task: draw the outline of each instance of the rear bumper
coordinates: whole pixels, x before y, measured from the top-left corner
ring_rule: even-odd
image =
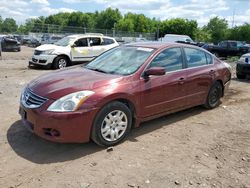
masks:
[[[240,74],[250,74],[250,64],[246,63],[244,63],[238,62],[236,66],[236,72]]]

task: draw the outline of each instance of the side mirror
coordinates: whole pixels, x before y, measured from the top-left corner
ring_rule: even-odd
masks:
[[[161,67],[153,67],[148,69],[144,72],[144,76],[147,77],[151,75],[159,76],[164,75],[165,75],[166,71],[165,72],[165,68]]]

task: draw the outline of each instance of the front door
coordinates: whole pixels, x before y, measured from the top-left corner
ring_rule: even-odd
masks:
[[[88,61],[92,60],[91,47],[89,45],[88,38],[84,37],[86,38],[77,39],[79,40],[75,41],[74,45],[71,49],[71,51],[72,61],[76,62],[77,61]]]
[[[147,117],[169,111],[185,107],[186,104],[185,91],[186,70],[184,69],[182,52],[181,48],[175,48],[165,49],[155,57],[151,63],[149,64],[148,68],[155,67],[164,67],[166,71],[166,74],[162,76],[151,76],[146,79],[141,79],[141,83],[142,91],[141,95],[142,117]]]

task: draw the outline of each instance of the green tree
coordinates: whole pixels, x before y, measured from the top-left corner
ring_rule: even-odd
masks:
[[[211,34],[209,32],[203,28],[197,28],[197,30],[196,30],[194,39],[197,41],[207,42],[212,40]]]
[[[114,28],[115,24],[119,22],[120,19],[122,19],[122,16],[119,10],[117,9],[107,8],[107,9],[99,13],[96,13],[96,28],[103,29],[110,29]]]
[[[122,31],[134,32],[134,28],[135,28],[133,20],[128,18],[126,18],[119,20],[119,21],[116,25],[116,29]]]
[[[67,25],[69,16],[72,14],[70,13],[60,13],[52,15],[51,15],[45,18],[45,24],[51,24],[65,26]]]
[[[229,39],[236,40],[245,41],[250,42],[250,24],[246,23],[245,24],[241,26],[237,26],[229,30]]]
[[[228,24],[227,20],[218,18],[219,17],[215,17],[211,19],[210,19],[209,23],[203,29],[211,34],[211,42],[217,43],[222,40],[224,40],[228,38]]]
[[[3,21],[2,26],[2,32],[3,32],[9,33],[16,32],[18,27],[15,20],[12,18],[7,18]]]
[[[2,32],[2,25],[3,21],[1,15],[0,17],[0,32]]]
[[[161,35],[169,34],[173,34],[188,35],[192,38],[194,38],[198,27],[197,21],[184,19],[180,18],[176,18],[174,19],[166,20],[162,22],[161,27]]]

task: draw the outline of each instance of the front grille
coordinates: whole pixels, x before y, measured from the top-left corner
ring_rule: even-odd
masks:
[[[22,95],[22,103],[25,107],[30,108],[37,108],[44,104],[47,100],[47,99],[38,95],[37,95],[30,90],[31,89],[26,88]]]
[[[42,51],[38,50],[35,50],[34,53],[34,55],[38,55],[42,54]]]
[[[39,63],[46,63],[48,61],[46,60],[39,60]]]

